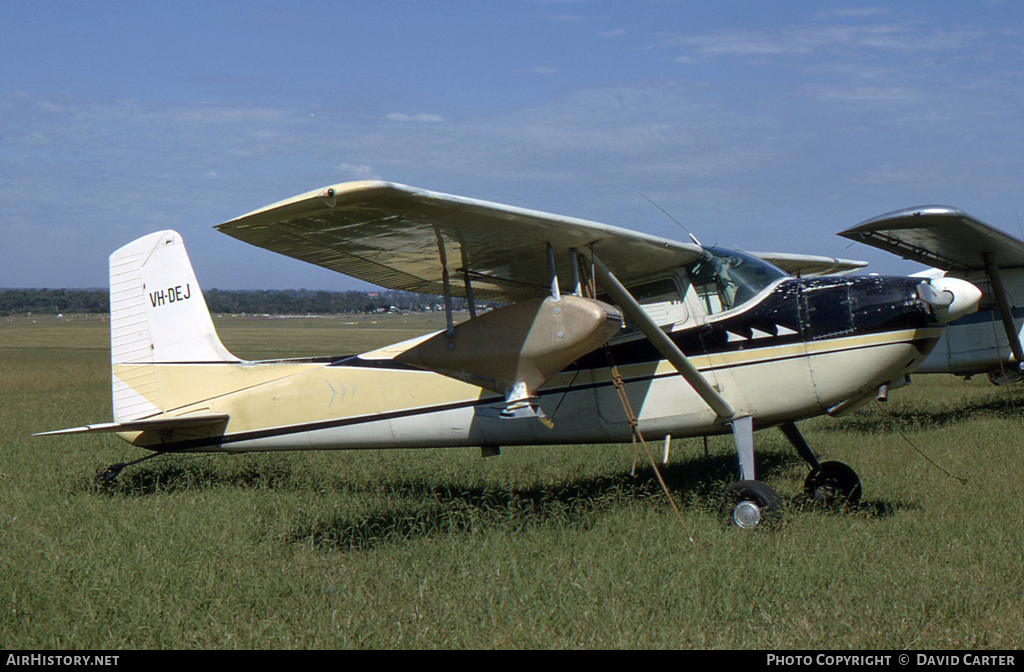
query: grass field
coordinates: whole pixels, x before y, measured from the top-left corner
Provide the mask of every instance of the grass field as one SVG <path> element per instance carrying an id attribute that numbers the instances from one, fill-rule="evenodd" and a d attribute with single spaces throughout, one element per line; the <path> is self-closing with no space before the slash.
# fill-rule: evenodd
<path id="1" fill-rule="evenodd" d="M 818 454 L 853 464 L 863 480 L 865 502 L 855 510 L 838 512 L 813 509 L 800 497 L 806 469 L 777 430 L 756 434 L 759 473 L 787 502 L 787 520 L 777 532 L 722 529 L 716 517 L 719 492 L 735 476 L 735 453 L 729 438 L 713 438 L 706 457 L 700 440 L 676 441 L 666 475 L 684 515 L 681 525 L 646 467 L 631 478 L 631 446 L 504 447 L 501 457 L 482 459 L 476 449 L 183 457 L 154 460 L 126 470 L 112 489 L 98 489 L 91 478 L 103 466 L 144 454 L 110 435 L 32 438 L 31 433 L 110 419 L 107 322 L 94 318 L 69 321 L 18 318 L 0 322 L 0 645 L 5 649 L 529 647 L 674 648 L 1019 648 L 1024 630 L 1024 518 L 1022 508 L 1024 386 L 994 387 L 982 380 L 918 376 L 913 385 L 893 392 L 885 413 L 873 406 L 844 420 L 817 419 L 801 425 Z M 217 323 L 226 346 L 240 356 L 256 358 L 356 352 L 444 326 L 431 318 L 227 319 Z M 906 439 L 967 484 L 949 477 L 918 454 Z"/>

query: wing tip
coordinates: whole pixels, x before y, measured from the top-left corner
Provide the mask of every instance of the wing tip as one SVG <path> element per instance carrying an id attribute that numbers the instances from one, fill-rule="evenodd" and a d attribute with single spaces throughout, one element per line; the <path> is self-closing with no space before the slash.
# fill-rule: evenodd
<path id="1" fill-rule="evenodd" d="M 235 227 L 244 220 L 256 218 L 265 213 L 308 203 L 319 200 L 329 207 L 334 207 L 339 196 L 347 196 L 361 192 L 366 193 L 382 190 L 388 190 L 418 193 L 422 191 L 405 185 L 383 180 L 356 180 L 329 185 L 293 196 L 270 204 L 214 226 L 217 231 L 226 232 Z"/>
<path id="2" fill-rule="evenodd" d="M 849 237 L 859 232 L 877 228 L 879 224 L 886 224 L 888 228 L 898 228 L 918 226 L 917 220 L 921 217 L 936 218 L 965 218 L 970 216 L 960 209 L 945 205 L 922 205 L 897 210 L 872 217 L 857 224 L 837 234 L 844 237 Z"/>

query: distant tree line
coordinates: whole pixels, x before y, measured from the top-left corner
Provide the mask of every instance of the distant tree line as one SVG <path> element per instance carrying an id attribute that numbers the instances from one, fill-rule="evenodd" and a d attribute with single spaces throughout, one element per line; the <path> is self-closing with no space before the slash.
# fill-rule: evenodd
<path id="1" fill-rule="evenodd" d="M 313 314 L 317 315 L 386 312 L 393 310 L 405 312 L 422 312 L 443 308 L 443 299 L 436 296 L 389 290 L 332 292 L 320 290 L 213 290 L 203 291 L 208 307 L 213 313 L 248 314 Z M 467 302 L 463 299 L 453 298 L 454 309 L 464 309 Z"/>
<path id="2" fill-rule="evenodd" d="M 443 300 L 436 296 L 388 290 L 335 292 L 307 290 L 213 290 L 203 291 L 210 312 L 219 313 L 260 315 L 265 314 L 281 315 L 374 313 L 394 311 L 409 312 L 422 312 L 443 309 Z M 24 314 L 109 313 L 109 295 L 107 290 L 44 289 L 10 289 L 0 291 L 0 315 Z M 456 310 L 466 309 L 466 300 L 455 297 L 452 304 Z M 482 308 L 493 304 L 480 304 Z"/>
<path id="3" fill-rule="evenodd" d="M 26 313 L 41 314 L 82 313 L 109 313 L 109 296 L 107 290 L 49 289 L 8 289 L 0 291 L 0 315 L 22 314 Z"/>

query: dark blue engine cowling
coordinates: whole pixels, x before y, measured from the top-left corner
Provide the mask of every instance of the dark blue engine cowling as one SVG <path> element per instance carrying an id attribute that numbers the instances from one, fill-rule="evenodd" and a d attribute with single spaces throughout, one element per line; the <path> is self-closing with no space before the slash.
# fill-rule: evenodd
<path id="1" fill-rule="evenodd" d="M 758 301 L 751 303 L 748 309 L 672 333 L 670 337 L 686 356 L 691 356 L 816 341 L 825 339 L 909 329 L 932 328 L 939 325 L 927 305 L 918 299 L 917 287 L 922 280 L 916 278 L 875 276 L 837 277 L 783 280 Z M 657 361 L 663 358 L 649 341 L 639 338 L 610 346 L 610 352 L 617 364 L 623 365 Z M 608 361 L 606 355 L 599 350 L 578 359 L 569 369 L 597 368 Z M 922 339 L 918 345 L 922 350 L 934 345 L 934 339 Z"/>
<path id="2" fill-rule="evenodd" d="M 850 334 L 862 334 L 907 329 L 927 328 L 938 324 L 928 307 L 917 297 L 917 287 L 922 280 L 916 278 L 867 276 L 851 278 L 830 278 L 801 280 L 801 326 L 805 340 L 810 341 Z"/>

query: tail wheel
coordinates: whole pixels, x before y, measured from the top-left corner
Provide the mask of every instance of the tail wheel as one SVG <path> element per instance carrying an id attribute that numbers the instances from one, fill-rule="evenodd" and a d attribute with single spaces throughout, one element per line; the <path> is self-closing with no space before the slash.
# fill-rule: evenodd
<path id="1" fill-rule="evenodd" d="M 805 491 L 808 497 L 818 503 L 830 506 L 839 503 L 858 504 L 862 495 L 862 489 L 860 479 L 854 470 L 843 462 L 833 461 L 828 461 L 820 464 L 818 468 L 812 470 L 808 475 L 805 482 Z"/>
<path id="2" fill-rule="evenodd" d="M 720 510 L 721 518 L 726 525 L 749 529 L 761 527 L 771 527 L 781 522 L 783 515 L 783 505 L 781 499 L 769 486 L 759 481 L 744 480 L 732 484 L 726 488 Z"/>

